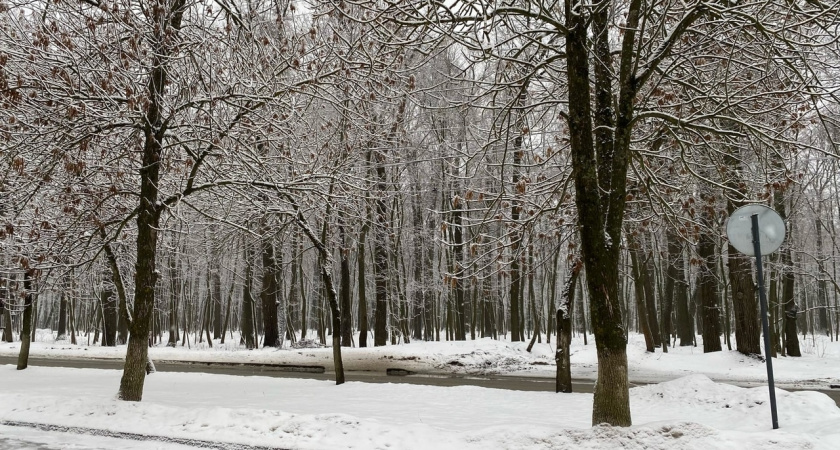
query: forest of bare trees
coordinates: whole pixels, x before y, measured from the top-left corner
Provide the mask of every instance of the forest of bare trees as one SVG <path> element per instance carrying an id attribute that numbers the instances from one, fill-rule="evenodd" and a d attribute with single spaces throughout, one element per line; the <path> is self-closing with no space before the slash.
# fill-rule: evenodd
<path id="1" fill-rule="evenodd" d="M 594 335 L 600 365 L 592 423 L 630 425 L 626 346 L 628 333 L 643 333 L 650 353 L 682 345 L 760 355 L 760 329 L 752 262 L 729 246 L 723 230 L 729 212 L 756 201 L 775 208 L 787 222 L 788 239 L 780 251 L 766 258 L 773 350 L 779 355 L 800 356 L 798 335 L 840 335 L 840 206 L 838 102 L 840 4 L 830 1 L 524 1 L 496 2 L 225 0 L 0 0 L 0 313 L 4 341 L 30 340 L 34 329 L 53 329 L 59 339 L 128 346 L 120 399 L 141 400 L 149 345 L 187 346 L 236 338 L 245 346 L 331 345 L 339 362 L 341 348 L 406 344 L 414 340 L 504 339 L 514 341 L 568 340 L 570 333 Z"/>

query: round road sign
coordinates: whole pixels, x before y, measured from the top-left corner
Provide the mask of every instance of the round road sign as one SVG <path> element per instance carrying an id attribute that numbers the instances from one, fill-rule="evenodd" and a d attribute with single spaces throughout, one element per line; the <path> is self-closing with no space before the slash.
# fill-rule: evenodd
<path id="1" fill-rule="evenodd" d="M 759 238 L 761 254 L 765 255 L 775 252 L 781 245 L 785 238 L 785 224 L 779 214 L 774 210 L 762 204 L 750 204 L 741 207 L 734 211 L 729 218 L 726 227 L 727 236 L 732 246 L 745 255 L 755 256 L 752 231 L 752 215 L 758 215 Z"/>

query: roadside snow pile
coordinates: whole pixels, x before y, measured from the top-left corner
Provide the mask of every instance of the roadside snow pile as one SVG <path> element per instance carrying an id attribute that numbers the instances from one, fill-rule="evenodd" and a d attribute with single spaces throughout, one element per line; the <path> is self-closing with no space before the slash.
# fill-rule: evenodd
<path id="1" fill-rule="evenodd" d="M 700 422 L 715 428 L 743 431 L 757 431 L 770 428 L 771 422 L 771 410 L 769 400 L 769 391 L 766 386 L 750 388 L 743 388 L 714 382 L 704 375 L 694 375 L 667 382 L 638 387 L 631 390 L 631 403 L 634 413 L 638 412 L 655 415 L 663 406 L 663 402 L 676 402 L 680 407 L 679 417 L 686 420 Z M 834 426 L 840 426 L 840 409 L 832 399 L 821 393 L 804 391 L 792 392 L 775 389 L 780 430 L 790 431 L 795 428 L 798 433 L 804 428 L 830 423 Z"/>
<path id="2" fill-rule="evenodd" d="M 340 386 L 325 381 L 178 373 L 159 373 L 147 378 L 143 403 L 120 402 L 114 399 L 121 371 L 33 367 L 21 372 L 8 364 L 0 367 L 0 424 L 10 421 L 38 423 L 179 438 L 297 449 L 488 449 L 616 448 L 633 449 L 697 449 L 792 448 L 835 449 L 840 439 L 840 411 L 824 394 L 778 392 L 781 430 L 771 431 L 766 388 L 745 389 L 715 383 L 701 375 L 631 390 L 631 405 L 635 426 L 626 428 L 589 427 L 592 395 L 509 391 L 471 387 L 441 387 L 413 385 L 350 383 Z"/>
<path id="3" fill-rule="evenodd" d="M 451 342 L 446 346 L 439 345 L 434 349 L 435 369 L 456 373 L 479 375 L 489 375 L 544 371 L 545 366 L 554 365 L 554 358 L 553 351 L 546 345 L 535 346 L 530 353 L 526 351 L 527 342 L 513 343 L 488 339 L 481 339 L 470 346 L 469 341 L 462 343 Z"/>

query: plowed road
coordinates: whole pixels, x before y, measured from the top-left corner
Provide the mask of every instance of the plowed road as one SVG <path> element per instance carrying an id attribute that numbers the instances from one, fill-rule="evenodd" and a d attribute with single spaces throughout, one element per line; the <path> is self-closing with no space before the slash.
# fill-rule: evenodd
<path id="1" fill-rule="evenodd" d="M 346 381 L 355 381 L 373 383 L 400 383 L 442 386 L 451 386 L 468 385 L 500 389 L 531 391 L 554 391 L 554 380 L 549 378 L 509 376 L 422 375 L 424 374 L 393 375 L 377 372 L 357 372 L 349 371 L 345 373 Z M 330 380 L 334 380 L 333 374 L 329 371 L 318 373 L 317 367 L 294 367 L 257 364 L 217 363 L 197 363 L 177 361 L 155 361 L 156 370 L 160 372 L 195 372 L 242 376 L 260 376 Z M 114 359 L 50 358 L 29 357 L 29 365 L 34 366 L 106 369 L 123 369 L 123 361 Z M 591 393 L 594 387 L 594 380 L 574 380 L 573 387 L 574 392 Z M 829 396 L 840 406 L 840 389 L 801 389 L 821 392 Z M 0 364 L 17 364 L 17 357 L 0 356 Z M 784 388 L 788 390 L 801 390 L 799 389 Z"/>

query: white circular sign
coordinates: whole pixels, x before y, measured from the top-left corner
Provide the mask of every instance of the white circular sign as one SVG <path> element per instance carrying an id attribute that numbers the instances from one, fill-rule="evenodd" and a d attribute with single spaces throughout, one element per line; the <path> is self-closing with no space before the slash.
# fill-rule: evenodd
<path id="1" fill-rule="evenodd" d="M 743 254 L 750 256 L 755 256 L 752 231 L 752 216 L 757 214 L 758 220 L 760 251 L 764 255 L 776 252 L 785 239 L 785 224 L 779 214 L 774 210 L 762 204 L 750 204 L 741 207 L 734 211 L 729 218 L 726 227 L 727 236 L 733 247 Z"/>

